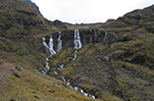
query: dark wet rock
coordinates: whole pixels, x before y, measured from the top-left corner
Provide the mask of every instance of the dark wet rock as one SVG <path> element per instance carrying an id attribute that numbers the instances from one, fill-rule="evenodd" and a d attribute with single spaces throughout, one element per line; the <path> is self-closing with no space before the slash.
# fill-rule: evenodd
<path id="1" fill-rule="evenodd" d="M 10 99 L 10 101 L 17 101 L 14 99 Z"/>
<path id="2" fill-rule="evenodd" d="M 52 93 L 56 92 L 53 90 L 48 90 L 48 92 Z"/>
<path id="3" fill-rule="evenodd" d="M 37 99 L 41 99 L 37 96 L 33 96 Z"/>
<path id="4" fill-rule="evenodd" d="M 20 76 L 17 72 L 13 72 L 14 76 L 15 76 L 19 78 L 20 78 Z"/>
<path id="5" fill-rule="evenodd" d="M 32 93 L 36 94 L 35 90 L 34 92 L 33 90 Z"/>

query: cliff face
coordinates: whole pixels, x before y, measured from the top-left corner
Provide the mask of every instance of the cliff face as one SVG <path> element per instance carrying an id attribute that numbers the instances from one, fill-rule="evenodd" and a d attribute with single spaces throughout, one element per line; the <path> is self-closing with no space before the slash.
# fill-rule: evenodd
<path id="1" fill-rule="evenodd" d="M 81 88 L 85 91 L 84 95 L 92 94 L 97 98 L 104 101 L 111 100 L 124 101 L 122 100 L 137 101 L 139 100 L 148 101 L 154 100 L 154 86 L 153 88 L 154 80 L 154 44 L 154 6 L 151 6 L 142 10 L 136 10 L 126 14 L 116 20 L 109 20 L 105 23 L 80 25 L 72 25 L 67 23 L 63 23 L 57 20 L 53 22 L 42 17 L 37 6 L 28 0 L 0 0 L 0 66 L 6 62 L 21 66 L 23 71 L 13 71 L 19 74 L 21 78 L 19 79 L 10 74 L 9 78 L 12 83 L 7 84 L 19 90 L 14 93 L 14 90 L 9 90 L 13 88 L 5 86 L 6 90 L 3 89 L 2 95 L 4 95 L 3 98 L 11 94 L 11 98 L 22 99 L 15 94 L 21 93 L 20 88 L 30 95 L 29 99 L 37 100 L 40 99 L 44 101 L 44 99 L 56 100 L 68 98 L 66 100 L 76 100 L 76 98 L 80 100 L 94 100 L 90 98 L 85 97 L 74 91 L 72 87 L 76 88 Z M 33 69 L 36 69 L 43 73 L 51 76 L 51 77 L 47 77 L 41 73 L 33 72 Z M 62 80 L 66 83 L 73 87 L 68 86 L 62 82 L 52 78 L 52 76 Z M 25 91 L 24 88 L 28 83 L 27 89 L 30 89 Z M 20 95 L 24 100 L 28 99 L 22 95 Z M 30 85 L 29 83 L 33 84 L 36 86 Z M 57 91 L 60 92 L 60 97 Z M 10 94 L 6 91 L 12 92 Z M 65 95 L 66 92 L 70 92 L 69 93 Z M 20 87 L 16 87 L 17 84 Z M 82 90 L 79 90 L 82 94 Z M 8 97 L 7 100 L 11 100 Z"/>

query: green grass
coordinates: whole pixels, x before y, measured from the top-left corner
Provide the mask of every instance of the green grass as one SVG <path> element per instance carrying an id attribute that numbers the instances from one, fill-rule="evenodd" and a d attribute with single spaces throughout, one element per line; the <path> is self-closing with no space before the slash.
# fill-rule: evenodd
<path id="1" fill-rule="evenodd" d="M 60 101 L 58 100 L 63 101 L 63 100 L 72 101 L 77 101 L 75 100 L 84 101 L 93 101 L 93 99 L 80 94 L 71 87 L 69 86 L 65 87 L 63 82 L 50 77 L 44 75 L 36 71 L 35 70 L 35 74 L 22 68 L 21 67 L 21 71 L 14 70 L 13 72 L 15 72 L 19 74 L 20 76 L 20 78 L 18 78 L 12 74 L 12 73 L 8 75 L 9 82 L 8 80 L 7 83 L 3 88 L 0 88 L 1 89 L 0 96 L 0 101 L 9 101 L 10 99 L 14 99 L 18 101 L 20 100 L 29 101 Z M 39 75 L 41 76 L 38 76 Z M 36 98 L 37 97 L 39 98 Z"/>

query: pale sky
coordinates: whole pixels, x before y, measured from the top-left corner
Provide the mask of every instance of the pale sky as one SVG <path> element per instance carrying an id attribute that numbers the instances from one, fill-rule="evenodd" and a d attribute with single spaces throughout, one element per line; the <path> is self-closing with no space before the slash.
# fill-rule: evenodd
<path id="1" fill-rule="evenodd" d="M 122 16 L 127 13 L 136 9 L 142 9 L 151 5 L 154 4 L 154 0 L 30 0 L 33 2 L 38 6 L 43 16 L 49 20 L 53 21 L 57 19 L 62 21 L 63 22 L 67 22 L 75 24 L 76 23 L 90 23 L 101 22 L 105 22 L 108 20 L 106 19 L 112 18 L 116 19 L 121 16 Z"/>

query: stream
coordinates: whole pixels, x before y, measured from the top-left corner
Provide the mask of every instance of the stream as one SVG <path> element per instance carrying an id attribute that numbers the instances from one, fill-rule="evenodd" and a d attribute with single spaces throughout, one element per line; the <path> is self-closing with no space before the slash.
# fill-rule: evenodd
<path id="1" fill-rule="evenodd" d="M 62 45 L 61 34 L 63 32 L 59 31 L 59 36 L 57 40 L 58 41 L 57 46 L 57 48 L 56 53 L 53 48 L 54 43 L 53 45 L 53 39 L 51 35 L 50 34 L 49 42 L 47 45 L 45 37 L 42 37 L 42 42 L 46 49 L 47 50 L 49 51 L 50 55 L 47 57 L 46 58 L 45 66 L 43 70 L 42 71 L 43 74 L 47 74 L 48 70 L 50 69 L 49 64 L 49 58 L 54 55 L 62 49 Z M 55 75 L 56 75 L 60 76 L 63 81 L 69 86 L 72 86 L 75 90 L 80 92 L 82 94 L 86 96 L 91 97 L 94 99 L 97 98 L 94 95 L 87 93 L 82 89 L 78 87 L 73 87 L 70 82 L 70 81 L 65 79 L 65 76 L 60 73 L 60 70 L 66 65 L 62 64 L 58 67 L 59 68 L 53 71 Z M 75 61 L 77 57 L 77 53 L 80 48 L 82 48 L 82 44 L 80 38 L 80 31 L 77 29 L 75 29 L 74 32 L 74 46 L 75 52 L 74 50 L 73 56 L 74 56 L 72 60 Z M 106 40 L 107 34 L 106 30 L 104 28 L 103 30 L 105 31 L 105 35 L 103 41 L 104 42 Z M 92 43 L 92 33 L 90 36 L 90 41 L 88 42 Z M 95 38 L 97 37 L 97 33 L 96 30 L 94 30 Z M 92 32 L 92 29 L 90 29 L 90 32 Z M 105 57 L 107 60 L 109 59 Z"/>

